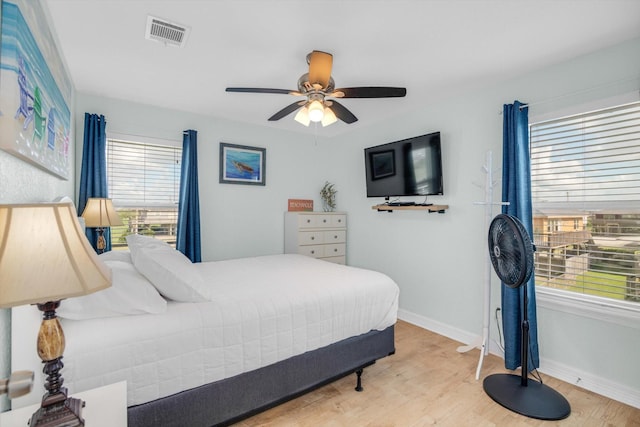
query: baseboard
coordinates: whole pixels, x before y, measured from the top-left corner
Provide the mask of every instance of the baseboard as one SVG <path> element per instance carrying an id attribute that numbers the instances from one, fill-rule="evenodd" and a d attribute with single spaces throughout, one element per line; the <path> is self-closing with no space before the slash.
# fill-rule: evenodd
<path id="1" fill-rule="evenodd" d="M 539 370 L 545 374 L 609 398 L 640 409 L 640 390 L 634 389 L 588 372 L 578 370 L 573 367 L 549 359 L 541 358 Z"/>
<path id="2" fill-rule="evenodd" d="M 466 345 L 479 341 L 482 342 L 481 331 L 477 334 L 474 334 L 469 332 L 425 317 L 399 308 L 398 315 L 399 319 L 447 337 Z M 496 355 L 502 359 L 504 356 L 503 351 L 495 341 L 491 341 L 489 344 L 489 352 Z"/>
<path id="3" fill-rule="evenodd" d="M 398 313 L 398 318 L 402 320 L 415 325 L 447 337 L 465 344 L 468 344 L 474 341 L 477 337 L 477 335 L 472 334 L 467 331 L 461 329 L 455 328 L 451 326 L 399 308 Z"/>
<path id="4" fill-rule="evenodd" d="M 587 372 L 581 371 L 567 365 L 549 359 L 541 358 L 539 371 L 545 374 L 614 400 L 640 409 L 640 390 L 631 388 Z M 431 331 L 467 345 L 477 341 L 479 336 L 469 332 L 402 309 L 397 312 L 399 319 Z M 503 359 L 503 354 L 496 342 L 489 342 L 489 352 Z"/>

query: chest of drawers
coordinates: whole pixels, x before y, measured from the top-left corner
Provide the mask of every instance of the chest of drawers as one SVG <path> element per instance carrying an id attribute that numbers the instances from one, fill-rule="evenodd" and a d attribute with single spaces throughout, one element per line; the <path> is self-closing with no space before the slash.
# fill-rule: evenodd
<path id="1" fill-rule="evenodd" d="M 346 213 L 342 212 L 285 212 L 285 253 L 297 253 L 332 262 L 346 264 L 346 238 L 347 228 Z"/>

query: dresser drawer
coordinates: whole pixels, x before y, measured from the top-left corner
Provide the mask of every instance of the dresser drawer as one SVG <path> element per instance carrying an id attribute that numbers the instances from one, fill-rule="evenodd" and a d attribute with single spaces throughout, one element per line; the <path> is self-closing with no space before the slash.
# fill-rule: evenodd
<path id="1" fill-rule="evenodd" d="M 298 253 L 304 255 L 316 258 L 320 258 L 324 256 L 324 245 L 307 245 L 305 246 L 299 246 L 298 249 Z"/>
<path id="2" fill-rule="evenodd" d="M 298 215 L 297 216 L 298 222 L 298 226 L 300 229 L 309 228 L 317 228 L 317 215 L 304 214 L 300 214 Z"/>
<path id="3" fill-rule="evenodd" d="M 346 222 L 347 219 L 346 214 L 334 214 L 336 215 L 331 215 L 330 220 L 331 226 L 334 227 L 345 227 L 345 229 L 347 225 Z"/>
<path id="4" fill-rule="evenodd" d="M 346 243 L 346 230 L 331 230 L 329 231 L 325 231 L 321 234 L 323 234 L 323 243 Z"/>
<path id="5" fill-rule="evenodd" d="M 298 244 L 301 245 L 327 244 L 330 243 L 346 243 L 346 230 L 329 230 L 325 231 L 319 230 L 315 230 L 313 231 L 300 231 L 298 234 Z"/>
<path id="6" fill-rule="evenodd" d="M 344 256 L 346 252 L 346 246 L 343 242 L 338 244 L 328 244 L 323 246 L 324 250 L 324 257 L 331 257 Z"/>
<path id="7" fill-rule="evenodd" d="M 325 238 L 327 232 L 319 231 L 300 231 L 298 234 L 298 245 L 309 245 L 322 244 L 326 242 Z"/>
<path id="8" fill-rule="evenodd" d="M 301 245 L 298 248 L 298 253 L 304 255 L 317 258 L 338 257 L 345 256 L 346 252 L 346 244 L 342 243 L 337 244 Z"/>
<path id="9" fill-rule="evenodd" d="M 339 227 L 346 227 L 346 214 L 300 214 L 298 217 L 298 225 L 300 229 L 309 228 L 316 228 Z"/>

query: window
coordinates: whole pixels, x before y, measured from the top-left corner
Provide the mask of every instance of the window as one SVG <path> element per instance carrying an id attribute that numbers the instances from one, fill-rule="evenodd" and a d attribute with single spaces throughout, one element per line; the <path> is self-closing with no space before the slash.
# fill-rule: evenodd
<path id="1" fill-rule="evenodd" d="M 126 247 L 126 235 L 135 233 L 153 236 L 175 246 L 181 165 L 182 148 L 176 145 L 164 145 L 107 139 L 107 174 L 109 195 L 123 222 L 123 226 L 111 228 L 111 242 L 114 249 Z"/>
<path id="2" fill-rule="evenodd" d="M 560 230 L 560 223 L 558 220 L 554 219 L 548 219 L 546 228 L 548 232 L 555 232 Z"/>
<path id="3" fill-rule="evenodd" d="M 590 296 L 620 307 L 640 306 L 640 101 L 612 108 L 531 124 L 530 128 L 532 195 L 534 218 L 535 267 L 536 285 Z"/>

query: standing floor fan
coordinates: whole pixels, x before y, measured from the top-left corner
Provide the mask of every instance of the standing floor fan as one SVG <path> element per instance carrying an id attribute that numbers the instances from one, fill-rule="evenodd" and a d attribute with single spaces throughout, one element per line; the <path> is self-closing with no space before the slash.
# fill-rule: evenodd
<path id="1" fill-rule="evenodd" d="M 515 412 L 528 417 L 545 420 L 559 420 L 568 417 L 571 410 L 568 401 L 559 393 L 543 383 L 528 378 L 529 326 L 527 304 L 527 289 L 523 289 L 523 317 L 521 325 L 521 376 L 509 374 L 495 374 L 487 376 L 483 382 L 484 391 L 497 403 Z M 526 287 L 533 271 L 534 261 L 533 254 L 535 250 L 528 233 L 524 226 L 516 217 L 500 213 L 493 219 L 489 227 L 488 245 L 491 262 L 496 273 L 503 283 L 510 288 L 518 288 L 523 285 Z"/>

